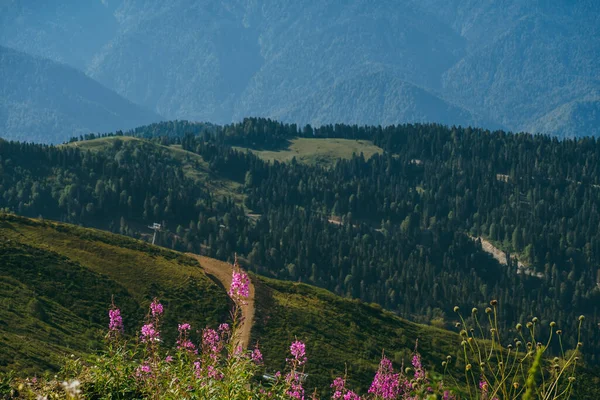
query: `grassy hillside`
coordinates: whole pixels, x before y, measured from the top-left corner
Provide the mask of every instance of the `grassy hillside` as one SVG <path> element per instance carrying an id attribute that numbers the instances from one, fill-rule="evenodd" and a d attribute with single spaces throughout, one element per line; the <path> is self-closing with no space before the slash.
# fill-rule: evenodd
<path id="1" fill-rule="evenodd" d="M 259 340 L 267 364 L 284 368 L 281 354 L 285 353 L 290 342 L 297 338 L 307 343 L 307 354 L 309 361 L 306 369 L 309 385 L 321 388 L 327 387 L 336 376 L 343 376 L 346 367 L 351 384 L 365 393 L 376 369 L 383 350 L 392 359 L 397 367 L 410 364 L 415 342 L 419 338 L 419 352 L 423 354 L 424 363 L 433 371 L 441 372 L 441 361 L 451 354 L 457 361 L 459 337 L 451 332 L 407 321 L 377 306 L 346 299 L 334 295 L 330 292 L 304 284 L 291 283 L 253 276 L 256 289 L 256 319 L 252 336 Z"/>
<path id="2" fill-rule="evenodd" d="M 313 165 L 329 165 L 334 163 L 338 159 L 350 159 L 353 154 L 364 154 L 365 159 L 369 159 L 372 155 L 383 153 L 383 149 L 366 140 L 330 139 L 297 138 L 290 141 L 289 148 L 277 151 L 248 149 L 252 152 L 264 160 L 270 161 L 289 162 L 295 157 L 297 161 Z M 245 150 L 242 146 L 236 149 Z"/>
<path id="3" fill-rule="evenodd" d="M 89 353 L 102 346 L 101 339 L 108 320 L 107 311 L 112 299 L 123 309 L 125 325 L 131 335 L 138 328 L 147 306 L 154 296 L 159 296 L 168 308 L 165 320 L 164 340 L 175 340 L 177 322 L 187 320 L 199 327 L 216 324 L 228 316 L 228 299 L 225 292 L 205 275 L 195 260 L 177 253 L 150 246 L 142 242 L 89 229 L 43 221 L 37 221 L 4 214 L 0 216 L 0 302 L 0 370 L 13 369 L 25 374 L 58 368 L 62 355 Z"/>

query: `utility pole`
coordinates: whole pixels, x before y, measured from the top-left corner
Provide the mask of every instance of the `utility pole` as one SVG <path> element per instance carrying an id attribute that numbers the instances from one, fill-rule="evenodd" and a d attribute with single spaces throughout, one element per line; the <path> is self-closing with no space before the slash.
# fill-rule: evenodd
<path id="1" fill-rule="evenodd" d="M 156 236 L 157 232 L 161 229 L 161 224 L 157 223 L 153 223 L 153 225 L 147 227 L 149 228 L 153 230 L 154 230 L 153 238 L 152 242 L 153 246 L 155 244 Z"/>

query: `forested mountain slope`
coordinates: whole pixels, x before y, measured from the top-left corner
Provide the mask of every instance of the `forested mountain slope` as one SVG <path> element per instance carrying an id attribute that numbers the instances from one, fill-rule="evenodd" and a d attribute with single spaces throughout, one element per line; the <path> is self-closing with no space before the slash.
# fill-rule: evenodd
<path id="1" fill-rule="evenodd" d="M 0 137 L 15 140 L 58 143 L 67 140 L 70 136 L 95 132 L 107 132 L 119 129 L 128 129 L 142 124 L 154 122 L 161 119 L 158 115 L 134 104 L 75 69 L 69 66 L 0 46 Z"/>
<path id="2" fill-rule="evenodd" d="M 156 240 L 161 245 L 226 260 L 234 251 L 248 259 L 252 270 L 268 276 L 311 283 L 341 295 L 377 303 L 414 320 L 452 327 L 452 305 L 470 307 L 495 297 L 505 305 L 500 311 L 509 333 L 515 322 L 537 316 L 544 322 L 556 321 L 569 330 L 581 312 L 595 321 L 599 316 L 598 252 L 600 240 L 597 190 L 600 183 L 600 147 L 595 139 L 558 141 L 544 136 L 518 135 L 467 129 L 451 129 L 436 125 L 406 125 L 383 128 L 339 125 L 302 129 L 268 120 L 246 119 L 243 123 L 219 127 L 177 121 L 140 128 L 131 133 L 155 139 L 135 140 L 119 136 L 73 143 L 56 148 L 30 144 L 0 142 L 2 208 L 25 215 L 79 223 L 139 237 L 149 236 L 148 223 L 159 222 L 165 227 Z M 254 154 L 236 151 L 231 147 L 286 149 L 292 139 L 298 137 L 370 140 L 384 151 L 367 159 L 362 154 L 320 165 L 263 161 Z M 514 256 L 541 277 L 519 274 L 516 265 L 500 265 L 469 236 L 482 236 Z M 598 339 L 588 330 L 589 362 L 597 362 Z M 222 182 L 219 193 L 202 176 Z"/>
<path id="3" fill-rule="evenodd" d="M 600 12 L 597 2 L 589 0 L 547 2 L 542 0 L 493 2 L 450 0 L 400 1 L 333 1 L 242 0 L 222 2 L 114 0 L 83 5 L 79 2 L 8 2 L 0 5 L 0 44 L 71 64 L 128 99 L 166 117 L 228 123 L 249 116 L 265 116 L 296 123 L 323 124 L 341 122 L 364 124 L 386 124 L 406 122 L 430 122 L 545 132 L 567 137 L 599 134 L 588 107 L 575 106 L 580 102 L 597 101 L 600 85 L 598 68 Z M 547 123 L 558 117 L 560 124 Z"/>

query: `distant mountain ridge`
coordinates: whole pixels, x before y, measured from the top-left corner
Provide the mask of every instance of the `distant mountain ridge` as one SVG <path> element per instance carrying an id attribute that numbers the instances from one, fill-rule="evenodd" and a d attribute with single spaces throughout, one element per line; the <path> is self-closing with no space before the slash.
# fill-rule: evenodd
<path id="1" fill-rule="evenodd" d="M 593 1 L 508 0 L 501 2 L 431 0 L 381 1 L 352 0 L 343 4 L 338 1 L 239 0 L 226 2 L 108 0 L 84 6 L 76 2 L 39 5 L 13 2 L 0 6 L 0 44 L 72 64 L 117 93 L 168 118 L 227 123 L 249 116 L 265 116 L 289 122 L 319 124 L 346 122 L 365 124 L 393 124 L 407 122 L 430 122 L 499 128 L 516 131 L 529 130 L 563 136 L 596 135 L 598 131 L 587 107 L 573 106 L 591 98 L 600 90 L 600 40 L 600 7 Z"/>
<path id="2" fill-rule="evenodd" d="M 66 140 L 70 137 L 93 132 L 105 132 L 136 127 L 141 124 L 157 121 L 161 119 L 158 115 L 134 104 L 105 87 L 74 68 L 45 59 L 0 46 L 0 128 L 0 137 L 17 140 L 56 143 Z"/>

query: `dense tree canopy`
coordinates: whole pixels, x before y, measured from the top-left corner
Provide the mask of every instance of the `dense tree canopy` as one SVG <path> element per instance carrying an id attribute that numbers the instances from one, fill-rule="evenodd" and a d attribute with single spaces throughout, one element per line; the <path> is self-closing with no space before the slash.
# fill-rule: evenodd
<path id="1" fill-rule="evenodd" d="M 32 144 L 0 142 L 0 207 L 13 212 L 95 226 L 139 237 L 149 222 L 158 221 L 166 224 L 157 241 L 162 245 L 225 259 L 238 251 L 255 271 L 280 278 L 311 283 L 340 294 L 380 304 L 412 319 L 450 327 L 454 321 L 453 306 L 482 305 L 494 297 L 500 301 L 503 319 L 511 325 L 537 315 L 546 327 L 551 320 L 574 332 L 577 316 L 583 312 L 596 320 L 600 309 L 599 267 L 600 263 L 600 144 L 593 138 L 560 141 L 542 135 L 512 134 L 438 125 L 408 125 L 385 127 L 365 127 L 341 125 L 303 128 L 262 119 L 249 119 L 223 127 L 177 121 L 140 128 L 126 134 L 149 138 L 151 142 L 129 141 L 118 138 L 100 150 L 88 151 L 69 146 L 53 147 Z M 327 167 L 263 161 L 252 153 L 235 150 L 232 146 L 281 149 L 294 137 L 369 139 L 385 151 L 366 160 L 361 153 Z M 201 156 L 215 176 L 239 183 L 242 202 L 216 194 L 190 177 L 167 145 L 181 145 L 183 149 Z M 518 275 L 515 262 L 501 266 L 470 237 L 482 236 L 520 259 L 527 271 Z M 590 328 L 584 340 L 592 350 L 587 359 L 597 363 L 600 341 Z"/>

